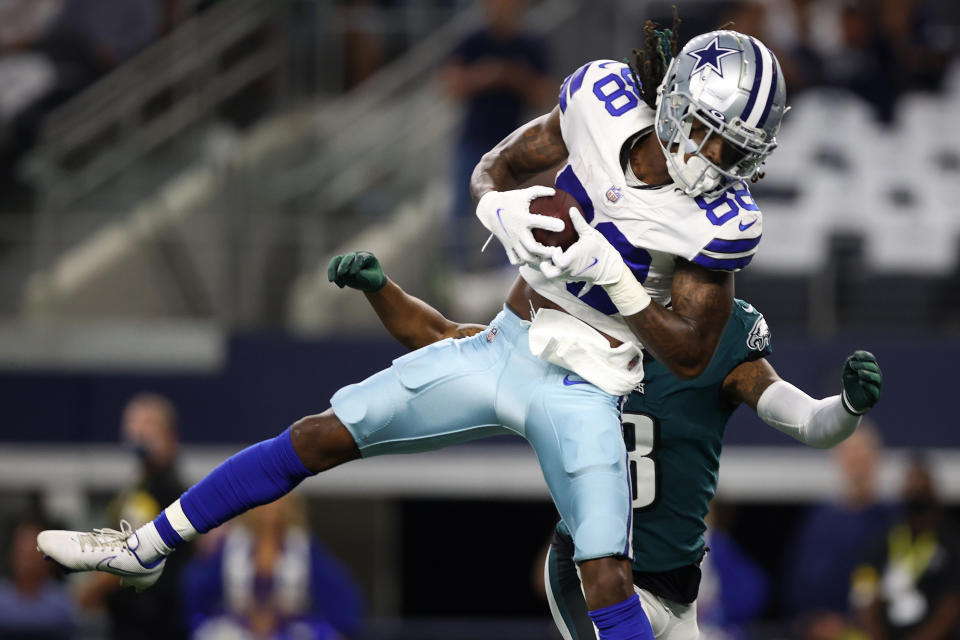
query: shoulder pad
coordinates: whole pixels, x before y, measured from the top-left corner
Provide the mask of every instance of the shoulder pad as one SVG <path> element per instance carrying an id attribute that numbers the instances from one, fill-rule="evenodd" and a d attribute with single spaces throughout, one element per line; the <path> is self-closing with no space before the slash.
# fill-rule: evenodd
<path id="1" fill-rule="evenodd" d="M 763 314 L 747 302 L 736 298 L 731 321 L 737 321 L 745 335 L 745 345 L 751 352 L 758 352 L 764 356 L 772 353 L 771 332 Z"/>
<path id="2" fill-rule="evenodd" d="M 574 148 L 598 137 L 620 138 L 652 125 L 652 112 L 639 95 L 628 65 L 612 60 L 596 60 L 583 65 L 566 78 L 562 85 L 559 96 L 560 117 L 563 136 L 568 148 Z"/>
<path id="3" fill-rule="evenodd" d="M 739 182 L 713 200 L 707 201 L 702 197 L 695 198 L 699 207 L 705 211 L 707 217 L 715 227 L 715 237 L 700 249 L 699 253 L 691 261 L 709 269 L 737 271 L 747 266 L 755 255 L 762 236 L 762 215 L 744 182 Z"/>
<path id="4" fill-rule="evenodd" d="M 582 88 L 589 74 L 591 81 L 595 82 L 600 78 L 612 73 L 617 74 L 625 80 L 630 78 L 630 72 L 627 64 L 611 60 L 596 60 L 584 64 L 566 78 L 562 84 L 558 101 L 562 113 L 566 113 L 569 105 Z M 633 89 L 631 78 L 629 88 Z"/>

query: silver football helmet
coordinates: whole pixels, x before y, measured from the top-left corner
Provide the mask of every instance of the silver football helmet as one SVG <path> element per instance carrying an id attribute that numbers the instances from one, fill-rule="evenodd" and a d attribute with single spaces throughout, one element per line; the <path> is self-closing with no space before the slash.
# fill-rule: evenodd
<path id="1" fill-rule="evenodd" d="M 658 90 L 656 118 L 656 133 L 667 161 L 668 172 L 679 188 L 689 195 L 717 196 L 736 181 L 753 178 L 759 171 L 764 160 L 777 146 L 776 137 L 786 110 L 786 88 L 779 62 L 771 51 L 757 39 L 734 31 L 723 30 L 702 34 L 690 40 L 672 61 Z M 724 142 L 723 160 L 720 164 L 710 161 L 702 151 L 713 135 L 723 136 Z M 696 120 L 707 127 L 700 141 L 690 136 Z"/>

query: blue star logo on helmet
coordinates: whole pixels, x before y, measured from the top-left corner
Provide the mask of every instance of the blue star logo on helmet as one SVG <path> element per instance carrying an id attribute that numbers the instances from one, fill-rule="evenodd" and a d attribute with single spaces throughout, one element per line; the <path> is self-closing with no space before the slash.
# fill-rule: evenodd
<path id="1" fill-rule="evenodd" d="M 719 45 L 719 35 L 717 35 L 703 48 L 686 53 L 697 60 L 690 73 L 691 77 L 699 71 L 705 69 L 713 69 L 719 76 L 724 77 L 720 63 L 724 57 L 742 52 L 742 50 L 726 48 Z"/>

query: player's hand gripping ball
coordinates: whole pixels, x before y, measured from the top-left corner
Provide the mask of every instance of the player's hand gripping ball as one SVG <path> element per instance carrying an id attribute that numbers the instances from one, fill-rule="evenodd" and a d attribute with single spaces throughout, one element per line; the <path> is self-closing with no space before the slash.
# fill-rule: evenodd
<path id="1" fill-rule="evenodd" d="M 367 292 L 373 292 L 377 291 L 385 286 L 387 279 L 376 256 L 366 250 L 335 256 L 331 261 L 328 267 L 328 280 L 341 288 L 348 287 Z"/>
<path id="2" fill-rule="evenodd" d="M 854 414 L 860 414 L 864 413 L 879 401 L 882 390 L 883 377 L 876 357 L 870 352 L 858 350 L 848 357 L 843 367 L 842 374 L 843 395 L 842 399 L 846 408 Z"/>
<path id="3" fill-rule="evenodd" d="M 531 201 L 529 209 L 530 213 L 557 218 L 564 222 L 564 228 L 560 231 L 552 231 L 540 228 L 534 228 L 532 232 L 535 240 L 546 247 L 559 247 L 565 250 L 579 238 L 570 217 L 569 209 L 574 208 L 580 211 L 580 206 L 572 195 L 557 188 L 553 196 L 539 197 Z"/>
<path id="4" fill-rule="evenodd" d="M 512 265 L 536 265 L 551 257 L 553 249 L 541 244 L 534 239 L 533 231 L 538 228 L 556 231 L 562 230 L 562 221 L 548 216 L 540 216 L 530 212 L 531 202 L 538 198 L 551 196 L 556 192 L 553 188 L 535 185 L 527 188 L 504 191 L 489 191 L 480 198 L 476 211 L 478 218 L 487 230 L 500 241 Z"/>

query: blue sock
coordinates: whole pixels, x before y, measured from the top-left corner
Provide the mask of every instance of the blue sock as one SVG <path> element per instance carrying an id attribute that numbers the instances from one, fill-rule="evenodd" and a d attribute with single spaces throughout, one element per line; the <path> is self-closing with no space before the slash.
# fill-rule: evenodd
<path id="1" fill-rule="evenodd" d="M 251 508 L 274 501 L 293 490 L 301 481 L 314 474 L 305 467 L 294 450 L 289 428 L 277 437 L 256 444 L 230 457 L 182 495 L 178 502 L 183 514 L 196 533 L 204 533 Z M 165 545 L 171 550 L 184 541 L 177 531 L 184 525 L 174 528 L 168 517 L 168 509 L 160 514 L 153 522 Z"/>
<path id="2" fill-rule="evenodd" d="M 621 603 L 590 611 L 589 614 L 599 632 L 599 640 L 653 640 L 654 636 L 650 623 L 643 609 L 638 595 L 634 594 Z"/>

